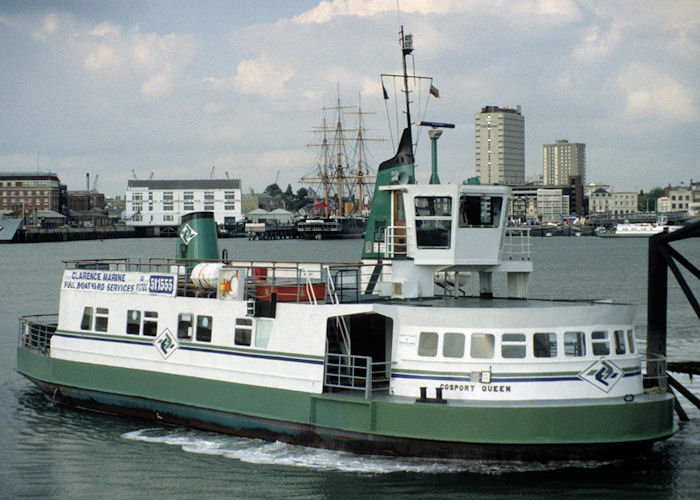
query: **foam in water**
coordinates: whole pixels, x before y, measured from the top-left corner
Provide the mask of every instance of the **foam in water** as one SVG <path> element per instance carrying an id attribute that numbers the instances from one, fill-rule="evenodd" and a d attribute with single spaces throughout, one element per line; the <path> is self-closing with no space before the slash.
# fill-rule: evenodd
<path id="1" fill-rule="evenodd" d="M 188 429 L 172 428 L 147 428 L 126 433 L 121 436 L 129 440 L 178 446 L 187 452 L 192 453 L 221 456 L 253 464 L 299 467 L 323 470 L 373 474 L 384 474 L 398 472 L 408 472 L 433 474 L 466 472 L 495 475 L 518 472 L 547 471 L 566 468 L 576 468 L 591 469 L 609 465 L 611 461 L 562 461 L 540 462 L 465 460 L 435 459 L 431 458 L 387 457 L 372 455 L 360 455 L 347 452 L 306 447 L 278 442 L 272 442 L 210 433 Z"/>

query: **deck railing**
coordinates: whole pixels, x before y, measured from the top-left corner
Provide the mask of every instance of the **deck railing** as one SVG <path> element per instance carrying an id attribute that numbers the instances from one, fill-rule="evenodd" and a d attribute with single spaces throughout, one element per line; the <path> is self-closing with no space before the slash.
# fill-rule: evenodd
<path id="1" fill-rule="evenodd" d="M 313 302 L 313 294 L 319 303 L 332 301 L 326 296 L 330 291 L 326 285 L 329 278 L 333 279 L 339 302 L 359 302 L 364 289 L 371 278 L 374 266 L 355 262 L 339 263 L 292 261 L 258 261 L 223 259 L 202 260 L 152 258 L 148 259 L 106 259 L 65 261 L 66 269 L 93 270 L 119 272 L 165 273 L 178 275 L 178 296 L 217 297 L 217 289 L 196 287 L 189 276 L 192 269 L 198 263 L 222 264 L 230 268 L 240 268 L 247 269 L 246 299 L 261 300 L 270 300 L 271 293 L 276 293 L 278 301 L 293 302 Z M 381 279 L 390 273 L 391 265 L 388 263 L 383 265 Z"/>
<path id="2" fill-rule="evenodd" d="M 649 392 L 653 391 L 665 393 L 668 389 L 668 377 L 666 371 L 666 358 L 662 355 L 640 351 L 642 358 L 642 372 L 644 389 Z"/>
<path id="3" fill-rule="evenodd" d="M 58 321 L 58 314 L 45 314 L 43 315 L 36 315 L 24 316 L 19 319 L 19 337 L 18 342 L 21 347 L 48 355 L 50 350 L 50 341 L 53 334 L 56 330 Z"/>
<path id="4" fill-rule="evenodd" d="M 373 362 L 371 356 L 364 356 L 330 353 L 326 353 L 324 361 L 325 371 L 324 379 L 325 387 L 342 391 L 354 391 L 363 393 L 365 399 L 371 399 L 374 392 L 385 391 L 389 389 L 391 362 Z"/>
<path id="5" fill-rule="evenodd" d="M 502 241 L 501 256 L 502 260 L 519 261 L 529 261 L 531 258 L 531 251 L 530 228 L 524 227 L 510 227 L 505 229 L 505 235 Z"/>

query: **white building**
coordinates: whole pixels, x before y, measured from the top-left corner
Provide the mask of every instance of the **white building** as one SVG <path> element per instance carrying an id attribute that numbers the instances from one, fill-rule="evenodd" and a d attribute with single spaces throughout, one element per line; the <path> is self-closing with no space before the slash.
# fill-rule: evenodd
<path id="1" fill-rule="evenodd" d="M 634 192 L 612 192 L 610 202 L 610 215 L 626 215 L 636 213 L 638 212 L 638 194 Z"/>
<path id="2" fill-rule="evenodd" d="M 538 215 L 543 222 L 560 222 L 563 216 L 569 215 L 570 211 L 570 199 L 569 195 L 565 194 L 563 190 L 558 188 L 539 188 L 537 191 L 537 209 Z"/>
<path id="3" fill-rule="evenodd" d="M 479 177 L 481 184 L 504 184 L 514 186 L 524 184 L 525 176 L 525 161 L 524 118 L 521 113 L 520 105 L 512 108 L 502 108 L 495 106 L 485 106 L 475 117 L 475 174 Z"/>
<path id="4" fill-rule="evenodd" d="M 585 184 L 586 176 L 586 161 L 585 144 L 581 143 L 570 143 L 566 140 L 556 140 L 554 144 L 547 144 L 543 145 L 543 179 L 545 185 L 566 185 L 570 184 L 569 177 L 576 176 L 580 176 L 582 184 Z"/>
<path id="5" fill-rule="evenodd" d="M 189 212 L 206 211 L 214 212 L 214 217 L 217 224 L 230 224 L 242 220 L 240 179 L 209 179 L 205 180 L 129 180 L 125 197 L 126 206 L 122 218 L 130 226 L 179 226 L 181 216 Z"/>
<path id="6" fill-rule="evenodd" d="M 596 215 L 608 215 L 610 212 L 612 197 L 611 193 L 606 189 L 602 187 L 599 187 L 591 192 L 588 197 L 589 203 L 589 213 L 591 216 Z"/>

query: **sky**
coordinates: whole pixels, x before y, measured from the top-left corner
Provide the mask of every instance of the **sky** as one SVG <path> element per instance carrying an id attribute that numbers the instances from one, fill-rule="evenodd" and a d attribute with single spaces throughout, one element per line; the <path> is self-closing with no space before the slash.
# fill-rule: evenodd
<path id="1" fill-rule="evenodd" d="M 520 105 L 525 119 L 526 176 L 542 175 L 542 146 L 560 139 L 587 144 L 587 181 L 609 184 L 617 191 L 642 190 L 700 180 L 700 5 L 697 1 L 447 0 L 224 0 L 22 1 L 0 0 L 0 171 L 54 171 L 70 190 L 85 189 L 87 172 L 107 196 L 124 195 L 128 179 L 194 179 L 223 178 L 241 179 L 243 189 L 260 191 L 276 180 L 282 189 L 303 187 L 300 178 L 311 173 L 317 152 L 309 145 L 319 141 L 311 131 L 322 123 L 325 107 L 361 104 L 367 136 L 385 140 L 368 143 L 370 168 L 394 154 L 398 97 L 383 100 L 380 73 L 400 73 L 399 28 L 413 34 L 415 52 L 409 66 L 419 75 L 431 76 L 441 97 L 427 99 L 416 89 L 412 114 L 418 120 L 455 123 L 439 140 L 439 174 L 442 182 L 458 182 L 474 175 L 474 116 L 484 106 Z M 418 181 L 427 181 L 430 175 L 430 144 L 426 133 L 421 133 L 416 148 Z"/>

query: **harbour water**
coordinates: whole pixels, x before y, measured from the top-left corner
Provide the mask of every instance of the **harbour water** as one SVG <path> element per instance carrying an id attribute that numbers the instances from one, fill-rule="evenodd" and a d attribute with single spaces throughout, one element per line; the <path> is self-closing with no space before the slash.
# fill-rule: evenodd
<path id="1" fill-rule="evenodd" d="M 57 243 L 0 245 L 0 498 L 30 497 L 155 498 L 225 497 L 232 498 L 394 498 L 408 496 L 419 498 L 640 498 L 700 498 L 700 410 L 680 399 L 692 421 L 681 424 L 679 432 L 644 455 L 613 461 L 557 462 L 538 463 L 436 460 L 364 456 L 233 437 L 63 407 L 50 401 L 15 371 L 18 315 L 57 312 L 62 260 L 82 258 L 159 257 L 174 255 L 174 239 L 130 239 Z M 647 241 L 642 239 L 534 238 L 533 247 L 534 273 L 530 281 L 531 298 L 605 298 L 639 305 L 635 322 L 639 341 L 645 338 L 646 307 Z M 258 259 L 357 261 L 362 244 L 361 240 L 311 241 L 298 240 L 252 241 L 238 239 L 219 242 L 233 258 Z M 669 358 L 675 361 L 700 359 L 700 323 L 676 282 L 669 278 Z M 700 267 L 700 244 L 693 240 L 677 243 L 676 248 L 693 263 Z M 677 376 L 684 385 L 700 396 L 700 380 Z M 700 297 L 698 280 L 690 278 L 696 297 Z"/>

